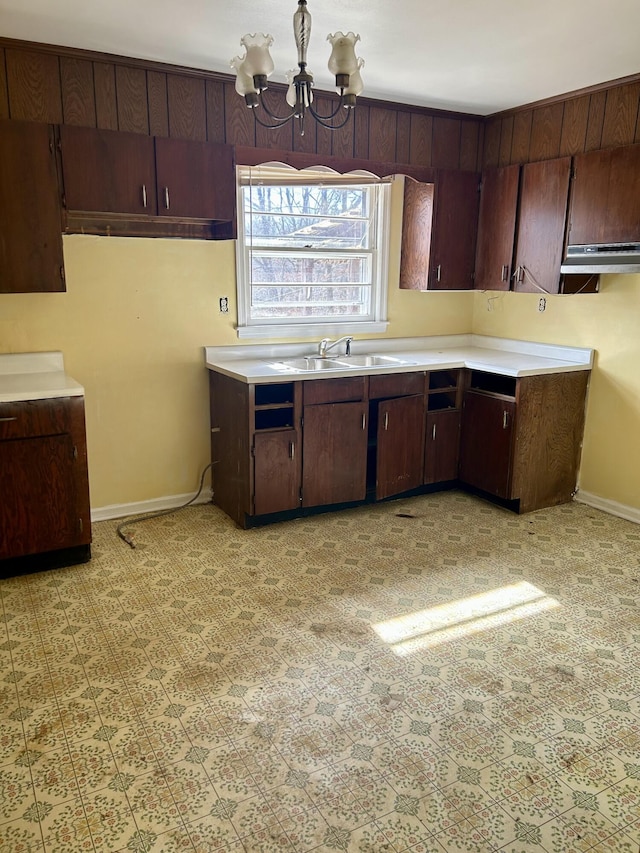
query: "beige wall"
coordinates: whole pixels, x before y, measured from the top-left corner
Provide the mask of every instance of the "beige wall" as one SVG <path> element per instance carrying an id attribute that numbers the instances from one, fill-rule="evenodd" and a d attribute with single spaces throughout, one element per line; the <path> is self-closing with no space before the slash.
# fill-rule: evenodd
<path id="1" fill-rule="evenodd" d="M 98 237 L 76 235 L 64 237 L 67 293 L 0 296 L 0 352 L 62 350 L 68 372 L 85 387 L 91 501 L 93 509 L 194 492 L 209 457 L 208 385 L 203 356 L 203 346 L 236 344 L 235 243 Z M 470 327 L 473 308 L 472 294 L 425 294 L 397 290 L 399 258 L 399 225 L 393 229 L 390 258 L 389 337 L 466 332 Z M 219 296 L 229 296 L 231 313 L 222 316 L 218 309 Z"/>
<path id="2" fill-rule="evenodd" d="M 502 294 L 478 293 L 474 295 L 473 332 L 480 334 L 594 348 L 597 352 L 590 386 L 579 488 L 600 498 L 640 510 L 640 275 L 602 276 L 600 294 L 546 296 L 546 312 L 538 313 L 539 294 Z"/>
<path id="3" fill-rule="evenodd" d="M 0 352 L 62 349 L 68 372 L 85 386 L 92 508 L 192 493 L 209 458 L 207 376 L 203 364 L 203 346 L 238 344 L 234 328 L 236 317 L 234 243 L 79 236 L 64 237 L 67 293 L 0 296 Z M 539 314 L 537 294 L 425 293 L 398 290 L 399 246 L 399 216 L 393 215 L 389 278 L 389 337 L 474 333 L 596 348 L 597 358 L 591 384 L 580 483 L 583 490 L 640 510 L 640 350 L 640 276 L 604 276 L 600 294 L 547 297 L 547 311 Z M 229 296 L 231 313 L 222 316 L 217 309 L 219 296 Z"/>

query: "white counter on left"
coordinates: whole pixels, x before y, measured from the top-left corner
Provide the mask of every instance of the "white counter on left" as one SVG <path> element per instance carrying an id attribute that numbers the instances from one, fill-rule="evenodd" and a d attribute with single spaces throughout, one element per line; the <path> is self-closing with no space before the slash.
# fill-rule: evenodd
<path id="1" fill-rule="evenodd" d="M 48 352 L 0 354 L 0 403 L 78 396 L 84 396 L 84 388 L 64 371 L 63 354 L 57 350 Z"/>

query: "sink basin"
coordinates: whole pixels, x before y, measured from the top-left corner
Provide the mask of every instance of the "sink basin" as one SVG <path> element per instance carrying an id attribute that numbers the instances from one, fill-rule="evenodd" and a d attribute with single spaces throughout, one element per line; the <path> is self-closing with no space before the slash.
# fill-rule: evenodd
<path id="1" fill-rule="evenodd" d="M 270 362 L 270 366 L 280 370 L 299 372 L 312 372 L 324 370 L 349 369 L 350 365 L 337 360 L 312 356 L 304 357 L 284 359 L 276 362 Z"/>
<path id="2" fill-rule="evenodd" d="M 351 355 L 339 359 L 340 364 L 351 367 L 366 367 L 402 365 L 410 365 L 416 363 L 405 359 L 401 359 L 389 356 L 375 355 Z"/>
<path id="3" fill-rule="evenodd" d="M 277 361 L 269 362 L 270 366 L 279 370 L 290 372 L 313 372 L 325 370 L 340 370 L 355 369 L 361 367 L 389 367 L 416 364 L 414 362 L 389 356 L 373 355 L 353 355 L 333 358 L 323 358 L 319 356 L 307 356 L 284 359 Z"/>

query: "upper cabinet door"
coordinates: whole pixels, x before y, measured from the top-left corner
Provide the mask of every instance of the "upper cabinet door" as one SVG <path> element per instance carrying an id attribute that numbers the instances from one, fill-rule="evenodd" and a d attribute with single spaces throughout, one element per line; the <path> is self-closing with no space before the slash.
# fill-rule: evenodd
<path id="1" fill-rule="evenodd" d="M 433 211 L 434 184 L 421 182 L 405 175 L 404 180 L 404 198 L 399 288 L 424 291 L 428 289 Z"/>
<path id="2" fill-rule="evenodd" d="M 222 144 L 156 137 L 156 153 L 158 213 L 164 216 L 213 220 L 232 221 L 235 217 L 235 177 L 233 147 Z"/>
<path id="3" fill-rule="evenodd" d="M 574 245 L 599 243 L 640 242 L 640 144 L 618 148 L 594 151 L 576 156 L 574 161 L 575 175 L 572 183 L 568 243 Z"/>
<path id="4" fill-rule="evenodd" d="M 482 179 L 475 275 L 475 289 L 510 290 L 511 268 L 515 232 L 520 166 L 516 164 L 511 166 L 489 169 L 483 172 Z"/>
<path id="5" fill-rule="evenodd" d="M 1 121 L 0 126 L 0 292 L 64 291 L 61 209 L 52 126 L 33 122 Z"/>
<path id="6" fill-rule="evenodd" d="M 464 290 L 473 288 L 473 282 L 478 216 L 478 193 L 479 175 L 474 172 L 442 170 L 437 175 L 431 255 L 429 288 L 441 290 Z"/>
<path id="7" fill-rule="evenodd" d="M 571 166 L 571 157 L 559 158 L 523 165 L 520 195 L 515 257 L 514 290 L 522 292 L 557 293 L 559 288 L 560 272 L 563 250 Z"/>
<path id="8" fill-rule="evenodd" d="M 88 211 L 155 215 L 157 211 L 155 185 L 154 138 L 143 135 L 63 125 L 60 128 L 66 207 L 72 211 Z"/>

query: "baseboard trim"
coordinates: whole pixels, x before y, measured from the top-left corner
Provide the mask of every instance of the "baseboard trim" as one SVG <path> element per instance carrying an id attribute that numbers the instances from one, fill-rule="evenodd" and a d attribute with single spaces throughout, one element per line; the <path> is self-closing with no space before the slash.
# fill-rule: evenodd
<path id="1" fill-rule="evenodd" d="M 92 509 L 91 514 L 91 522 L 97 522 L 157 512 L 163 510 L 179 508 L 193 498 L 192 492 L 187 494 L 167 496 L 160 498 L 124 504 L 109 505 Z M 192 504 L 199 504 L 210 503 L 212 499 L 212 493 L 210 488 L 205 488 L 202 493 Z"/>
<path id="2" fill-rule="evenodd" d="M 612 500 L 603 498 L 585 491 L 579 490 L 575 496 L 574 500 L 588 505 L 594 508 L 635 523 L 640 524 L 640 509 L 622 504 Z"/>

